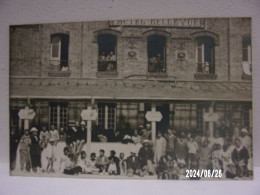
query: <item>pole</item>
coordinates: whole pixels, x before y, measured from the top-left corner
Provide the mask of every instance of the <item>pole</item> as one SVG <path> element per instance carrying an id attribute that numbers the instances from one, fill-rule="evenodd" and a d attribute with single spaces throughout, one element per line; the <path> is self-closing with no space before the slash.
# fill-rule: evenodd
<path id="1" fill-rule="evenodd" d="M 24 119 L 24 130 L 27 129 L 29 129 L 29 119 Z M 27 106 L 25 106 L 25 110 L 27 111 L 28 114 L 29 107 Z M 28 116 L 27 115 L 27 117 L 28 117 Z"/>
<path id="2" fill-rule="evenodd" d="M 155 146 L 156 136 L 156 122 L 154 121 L 153 120 L 151 125 L 152 129 L 152 140 L 153 146 Z M 151 111 L 153 112 L 156 112 L 156 106 L 153 102 L 152 105 Z"/>
<path id="3" fill-rule="evenodd" d="M 91 127 L 92 129 L 91 125 L 92 127 L 91 120 L 87 120 L 87 156 L 90 157 L 91 151 L 91 132 L 92 130 Z M 91 110 L 91 106 L 88 106 L 87 109 L 90 110 Z"/>

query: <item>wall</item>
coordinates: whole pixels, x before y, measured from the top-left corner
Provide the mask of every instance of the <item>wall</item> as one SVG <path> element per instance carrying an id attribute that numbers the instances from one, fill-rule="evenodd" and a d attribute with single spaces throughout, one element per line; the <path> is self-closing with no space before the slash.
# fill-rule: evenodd
<path id="1" fill-rule="evenodd" d="M 166 48 L 167 74 L 169 78 L 173 77 L 184 80 L 193 80 L 197 68 L 196 61 L 196 41 L 192 36 L 193 33 L 205 30 L 215 33 L 219 36 L 219 45 L 215 45 L 215 71 L 217 75 L 217 80 L 228 80 L 230 75 L 230 80 L 241 80 L 242 68 L 242 35 L 251 33 L 251 22 L 250 18 L 211 18 L 205 20 L 205 29 L 189 28 L 175 28 L 163 27 L 159 28 L 139 26 L 137 27 L 109 27 L 108 21 L 80 22 L 52 24 L 45 24 L 29 26 L 12 26 L 10 32 L 10 42 L 11 46 L 10 59 L 11 75 L 16 76 L 38 76 L 47 77 L 50 70 L 50 53 L 51 49 L 50 38 L 51 34 L 56 33 L 64 33 L 69 34 L 69 57 L 70 77 L 82 78 L 91 77 L 96 77 L 98 56 L 98 45 L 94 38 L 95 31 L 109 28 L 120 33 L 117 42 L 117 65 L 118 77 L 122 78 L 134 75 L 147 75 L 148 71 L 146 33 L 151 30 L 158 31 L 163 31 L 168 34 Z M 183 49 L 187 55 L 187 60 L 181 61 L 176 59 L 176 52 Z M 128 51 L 136 51 L 136 58 L 129 58 Z M 229 67 L 229 54 L 230 56 L 230 70 Z M 228 43 L 231 44 L 228 51 Z"/>

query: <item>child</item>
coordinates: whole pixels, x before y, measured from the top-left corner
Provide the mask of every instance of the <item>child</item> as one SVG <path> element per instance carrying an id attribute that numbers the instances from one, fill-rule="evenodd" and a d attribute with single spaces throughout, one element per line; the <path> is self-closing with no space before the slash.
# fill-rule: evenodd
<path id="1" fill-rule="evenodd" d="M 185 160 L 183 159 L 179 160 L 178 161 L 178 167 L 179 167 L 178 171 L 179 179 L 183 180 L 187 179 L 186 176 L 186 169 L 187 171 Z"/>
<path id="2" fill-rule="evenodd" d="M 162 156 L 159 161 L 158 165 L 157 170 L 158 179 L 169 179 L 169 177 L 167 169 L 167 161 L 166 156 Z"/>
<path id="3" fill-rule="evenodd" d="M 31 139 L 29 134 L 29 130 L 27 129 L 26 128 L 23 137 L 22 135 L 19 145 L 18 149 L 19 147 L 20 161 L 20 167 L 21 171 L 27 171 L 25 170 L 29 171 L 31 166 L 30 156 L 29 151 L 29 146 L 31 143 Z"/>
<path id="4" fill-rule="evenodd" d="M 117 175 L 118 174 L 117 171 L 117 167 L 115 162 L 114 162 L 113 158 L 110 158 L 107 171 L 109 175 Z"/>
<path id="5" fill-rule="evenodd" d="M 199 147 L 196 141 L 194 140 L 195 136 L 193 134 L 190 138 L 190 140 L 187 145 L 188 147 L 188 168 L 191 169 L 195 169 L 199 168 L 197 166 L 197 160 L 198 160 L 197 156 L 199 148 Z"/>
<path id="6" fill-rule="evenodd" d="M 51 139 L 55 140 L 54 141 L 55 146 L 56 146 L 59 140 L 59 134 L 58 130 L 56 130 L 54 125 L 51 125 L 51 128 L 49 132 L 50 138 Z"/>
<path id="7" fill-rule="evenodd" d="M 47 147 L 47 144 L 50 137 L 49 133 L 50 132 L 46 130 L 46 126 L 44 126 L 43 125 L 42 130 L 39 135 L 39 139 L 40 139 L 39 143 L 41 147 L 42 149 L 43 147 L 43 149 Z"/>
<path id="8" fill-rule="evenodd" d="M 50 142 L 47 146 L 46 151 L 46 157 L 48 161 L 48 166 L 47 164 L 46 170 L 48 173 L 51 172 L 55 172 L 54 168 L 52 167 L 54 167 L 54 163 L 57 159 L 56 158 L 56 152 L 55 139 L 51 138 L 50 137 Z"/>
<path id="9" fill-rule="evenodd" d="M 223 162 L 222 164 L 221 151 L 221 146 L 219 144 L 215 144 L 213 145 L 212 158 L 212 169 L 215 170 L 221 170 L 222 168 Z"/>

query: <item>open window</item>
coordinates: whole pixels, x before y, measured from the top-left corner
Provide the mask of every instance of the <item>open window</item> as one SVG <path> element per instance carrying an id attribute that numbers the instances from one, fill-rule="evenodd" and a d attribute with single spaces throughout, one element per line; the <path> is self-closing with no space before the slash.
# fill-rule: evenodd
<path id="1" fill-rule="evenodd" d="M 166 37 L 159 35 L 151 35 L 147 37 L 147 42 L 148 60 L 148 72 L 153 73 L 165 73 L 166 71 L 166 54 Z"/>
<path id="2" fill-rule="evenodd" d="M 69 67 L 68 66 L 68 57 L 69 39 L 69 35 L 63 34 L 55 34 L 51 35 L 51 64 L 52 70 L 57 71 L 68 71 Z"/>
<path id="3" fill-rule="evenodd" d="M 243 36 L 242 45 L 243 48 L 242 49 L 243 66 L 243 74 L 246 75 L 252 75 L 252 58 L 251 41 L 251 36 Z"/>
<path id="4" fill-rule="evenodd" d="M 215 74 L 215 64 L 214 49 L 215 45 L 214 43 L 214 39 L 210 37 L 200 37 L 198 38 L 197 39 L 197 48 L 196 52 L 197 56 L 197 71 L 198 73 L 211 74 Z"/>
<path id="5" fill-rule="evenodd" d="M 116 49 L 117 43 L 117 38 L 115 35 L 109 34 L 102 34 L 98 35 L 98 71 L 103 72 L 116 72 L 117 70 L 117 56 L 116 58 L 117 53 Z"/>

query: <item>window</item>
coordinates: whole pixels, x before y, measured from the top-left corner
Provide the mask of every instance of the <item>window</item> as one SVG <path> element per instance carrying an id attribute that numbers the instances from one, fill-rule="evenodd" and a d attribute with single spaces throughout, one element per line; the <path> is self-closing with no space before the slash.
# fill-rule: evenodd
<path id="1" fill-rule="evenodd" d="M 68 123 L 68 105 L 65 103 L 52 103 L 49 108 L 50 110 L 50 124 L 48 125 L 55 125 L 56 128 L 59 129 L 62 127 L 62 128 L 67 129 Z"/>
<path id="2" fill-rule="evenodd" d="M 197 48 L 196 52 L 197 56 L 197 71 L 198 73 L 211 74 L 215 74 L 214 54 L 214 39 L 209 37 L 201 37 L 197 38 Z"/>
<path id="3" fill-rule="evenodd" d="M 245 36 L 243 37 L 242 46 L 243 47 L 242 50 L 243 66 L 243 73 L 246 75 L 252 75 L 252 59 L 251 42 L 251 36 Z"/>
<path id="4" fill-rule="evenodd" d="M 115 129 L 116 127 L 116 105 L 114 104 L 98 104 L 98 125 L 104 129 Z"/>
<path id="5" fill-rule="evenodd" d="M 68 54 L 69 40 L 69 36 L 65 34 L 55 34 L 51 36 L 51 61 L 52 69 L 58 71 L 67 71 L 68 69 Z"/>
<path id="6" fill-rule="evenodd" d="M 176 104 L 175 107 L 174 124 L 174 128 L 178 129 L 179 130 L 186 130 L 184 131 L 196 130 L 197 126 L 197 108 L 196 104 Z"/>
<path id="7" fill-rule="evenodd" d="M 165 73 L 166 71 L 166 54 L 166 37 L 159 35 L 151 35 L 147 37 L 147 42 L 148 60 L 148 72 L 153 73 Z"/>
<path id="8" fill-rule="evenodd" d="M 102 34 L 98 35 L 98 71 L 102 72 L 106 71 L 107 72 L 116 72 L 117 70 L 117 59 L 116 55 L 117 53 L 116 48 L 117 42 L 117 38 L 115 35 L 109 34 Z"/>

